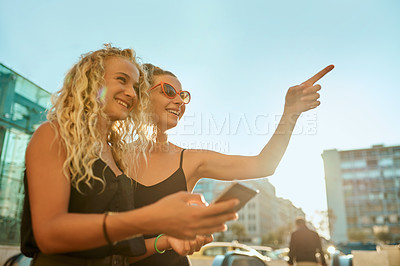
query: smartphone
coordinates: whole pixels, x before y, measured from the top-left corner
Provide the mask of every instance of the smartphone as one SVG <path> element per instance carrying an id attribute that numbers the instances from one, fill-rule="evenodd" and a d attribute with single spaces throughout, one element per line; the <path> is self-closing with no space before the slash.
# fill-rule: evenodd
<path id="1" fill-rule="evenodd" d="M 216 203 L 236 198 L 241 202 L 229 211 L 234 211 L 236 212 L 240 210 L 247 202 L 257 194 L 259 193 L 259 190 L 256 190 L 236 181 L 235 181 L 223 190 L 221 193 L 212 203 Z"/>

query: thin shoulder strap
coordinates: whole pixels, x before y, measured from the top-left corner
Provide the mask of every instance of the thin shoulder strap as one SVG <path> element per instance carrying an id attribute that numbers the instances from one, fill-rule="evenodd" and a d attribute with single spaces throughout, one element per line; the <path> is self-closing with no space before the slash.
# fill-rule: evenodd
<path id="1" fill-rule="evenodd" d="M 182 168 L 183 158 L 183 153 L 185 150 L 184 148 L 181 152 L 180 159 L 180 168 Z"/>

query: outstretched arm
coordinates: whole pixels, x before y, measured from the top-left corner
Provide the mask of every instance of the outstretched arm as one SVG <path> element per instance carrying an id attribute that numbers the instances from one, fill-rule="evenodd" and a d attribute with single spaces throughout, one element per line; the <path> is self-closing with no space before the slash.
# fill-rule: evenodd
<path id="1" fill-rule="evenodd" d="M 244 179 L 263 177 L 268 176 L 273 174 L 285 152 L 297 120 L 301 113 L 315 108 L 320 105 L 318 92 L 322 86 L 314 84 L 334 68 L 331 64 L 309 79 L 299 85 L 291 87 L 286 94 L 284 111 L 281 119 L 271 139 L 257 156 L 238 156 L 226 155 L 210 151 L 203 151 L 189 150 L 186 156 L 193 157 L 187 161 L 196 161 L 196 165 L 193 166 L 194 170 L 191 176 L 193 176 L 192 180 L 188 180 L 189 186 L 194 185 L 201 177 L 206 177 L 223 180 Z"/>

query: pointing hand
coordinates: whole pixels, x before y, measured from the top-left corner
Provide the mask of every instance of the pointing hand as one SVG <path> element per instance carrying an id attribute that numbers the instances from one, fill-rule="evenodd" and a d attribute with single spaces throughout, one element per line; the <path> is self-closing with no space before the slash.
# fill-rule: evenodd
<path id="1" fill-rule="evenodd" d="M 289 88 L 285 98 L 285 108 L 284 112 L 290 114 L 294 114 L 299 115 L 303 112 L 313 109 L 320 105 L 320 101 L 318 101 L 320 95 L 318 92 L 322 87 L 318 84 L 314 84 L 332 70 L 334 67 L 333 65 L 329 65 L 309 79 L 299 85 L 294 86 Z"/>

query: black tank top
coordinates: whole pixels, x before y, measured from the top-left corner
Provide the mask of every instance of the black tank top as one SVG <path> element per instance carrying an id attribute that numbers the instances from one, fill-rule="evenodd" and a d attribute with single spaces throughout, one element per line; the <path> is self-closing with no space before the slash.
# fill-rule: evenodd
<path id="1" fill-rule="evenodd" d="M 106 183 L 106 187 L 102 193 L 103 186 L 99 181 L 93 180 L 91 181 L 92 188 L 84 184 L 80 186 L 82 193 L 79 193 L 73 185 L 71 188 L 69 206 L 69 213 L 93 213 L 118 212 L 128 211 L 134 209 L 134 188 L 137 183 L 123 174 L 116 176 L 109 166 L 99 158 L 93 165 L 93 174 L 98 177 L 103 177 Z M 138 256 L 144 254 L 146 250 L 143 237 L 140 237 L 122 241 L 113 246 L 105 246 L 89 250 L 68 253 L 62 255 L 68 255 L 88 259 L 101 258 L 112 255 Z M 21 226 L 21 249 L 22 253 L 29 257 L 33 257 L 40 251 L 35 241 L 33 233 L 26 174 L 25 170 L 24 182 L 25 194 L 23 212 Z"/>
<path id="2" fill-rule="evenodd" d="M 137 182 L 134 195 L 135 199 L 135 207 L 139 208 L 153 203 L 168 195 L 181 191 L 187 191 L 187 187 L 185 175 L 182 168 L 184 150 L 182 150 L 180 157 L 180 163 L 179 167 L 171 176 L 157 184 L 150 186 L 145 186 Z M 135 263 L 131 264 L 131 266 L 185 266 L 190 265 L 189 259 L 185 256 L 181 256 L 172 250 L 168 250 L 162 254 L 157 253 Z M 145 238 L 152 238 L 164 232 L 160 232 L 157 234 L 149 235 L 145 235 Z"/>

